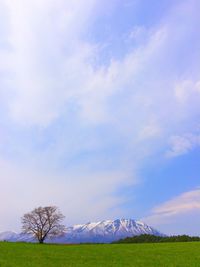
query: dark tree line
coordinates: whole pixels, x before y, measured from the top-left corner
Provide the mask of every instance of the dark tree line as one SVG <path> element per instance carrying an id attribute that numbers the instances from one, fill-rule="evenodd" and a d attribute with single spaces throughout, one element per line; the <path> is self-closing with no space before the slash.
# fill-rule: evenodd
<path id="1" fill-rule="evenodd" d="M 185 242 L 200 241 L 200 237 L 196 236 L 192 237 L 187 235 L 167 236 L 157 236 L 153 235 L 143 234 L 144 235 L 132 236 L 134 237 L 129 237 L 122 239 L 119 240 L 112 243 L 154 243 L 171 242 Z"/>

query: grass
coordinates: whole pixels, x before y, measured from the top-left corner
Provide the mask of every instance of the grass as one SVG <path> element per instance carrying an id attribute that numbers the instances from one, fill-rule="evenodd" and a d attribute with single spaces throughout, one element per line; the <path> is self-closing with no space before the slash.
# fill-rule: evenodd
<path id="1" fill-rule="evenodd" d="M 14 243 L 0 242 L 0 267 L 78 267 L 130 267 L 200 267 L 200 242 L 151 244 L 129 244 L 95 245 L 46 245 L 18 243 Z"/>

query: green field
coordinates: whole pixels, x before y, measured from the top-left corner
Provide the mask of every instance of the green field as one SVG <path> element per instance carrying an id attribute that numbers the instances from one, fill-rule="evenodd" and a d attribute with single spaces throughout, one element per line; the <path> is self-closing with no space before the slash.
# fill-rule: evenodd
<path id="1" fill-rule="evenodd" d="M 124 267 L 133 266 L 138 267 L 142 266 L 149 267 L 156 267 L 160 266 L 167 267 L 200 267 L 200 242 L 184 243 L 142 244 L 129 244 L 95 245 L 47 245 L 14 243 L 0 242 L 0 267 L 35 267 L 39 266 L 48 267 L 108 267 L 115 266 Z"/>

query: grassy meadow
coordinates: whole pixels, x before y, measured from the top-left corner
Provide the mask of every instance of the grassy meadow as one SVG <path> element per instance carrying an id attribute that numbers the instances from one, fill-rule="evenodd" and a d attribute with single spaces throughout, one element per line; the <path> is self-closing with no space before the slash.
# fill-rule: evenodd
<path id="1" fill-rule="evenodd" d="M 42 245 L 36 244 L 14 243 L 0 242 L 0 267 L 110 267 L 114 266 L 119 267 L 161 267 L 200 267 L 200 242 L 172 243 L 152 244 L 136 244 L 88 245 L 48 245 L 46 244 Z"/>

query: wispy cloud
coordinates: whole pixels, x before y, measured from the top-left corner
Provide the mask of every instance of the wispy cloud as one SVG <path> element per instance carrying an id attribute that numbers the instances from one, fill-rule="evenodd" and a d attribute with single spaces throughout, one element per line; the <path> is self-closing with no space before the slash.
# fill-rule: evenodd
<path id="1" fill-rule="evenodd" d="M 200 190 L 198 187 L 197 189 L 183 193 L 182 194 L 171 199 L 159 205 L 152 209 L 151 214 L 147 217 L 142 219 L 145 221 L 154 226 L 162 228 L 163 224 L 167 230 L 166 225 L 172 224 L 171 229 L 171 235 L 173 232 L 180 233 L 186 233 L 190 232 L 191 224 L 190 217 L 194 222 L 194 226 L 196 220 L 199 221 L 200 211 Z M 188 220 L 188 225 L 187 223 Z"/>
<path id="2" fill-rule="evenodd" d="M 1 203 L 5 203 L 0 206 L 0 213 L 2 216 L 0 224 L 0 231 L 5 230 L 5 226 L 9 229 L 20 229 L 20 217 L 28 210 L 37 206 L 44 205 L 56 205 L 60 207 L 64 214 L 66 214 L 66 224 L 69 225 L 80 222 L 85 222 L 89 220 L 98 220 L 109 217 L 114 218 L 123 212 L 120 208 L 121 204 L 126 201 L 123 196 L 119 197 L 115 193 L 119 185 L 128 186 L 132 183 L 129 174 L 112 171 L 92 172 L 86 168 L 81 173 L 77 170 L 64 172 L 64 173 L 53 172 L 47 169 L 39 170 L 28 167 L 22 167 L 4 160 L 0 160 L 1 176 L 6 182 L 2 182 L 0 198 Z"/>
<path id="3" fill-rule="evenodd" d="M 49 193 L 41 198 L 46 202 L 54 195 L 59 204 L 68 202 L 72 206 L 70 215 L 82 202 L 73 203 L 71 192 L 78 191 L 79 196 L 87 207 L 95 196 L 100 199 L 98 205 L 103 207 L 99 214 L 107 214 L 111 207 L 116 209 L 123 196 L 114 194 L 124 186 L 138 182 L 137 169 L 142 168 L 147 157 L 155 158 L 162 153 L 164 158 L 166 150 L 172 156 L 186 153 L 199 144 L 195 135 L 200 110 L 199 85 L 199 49 L 200 41 L 198 27 L 200 21 L 198 12 L 199 2 L 193 0 L 174 3 L 162 19 L 153 25 L 147 27 L 139 24 L 127 26 L 127 32 L 119 33 L 123 53 L 110 51 L 115 47 L 107 46 L 108 39 L 98 42 L 90 26 L 99 19 L 98 15 L 99 1 L 90 0 L 78 1 L 17 1 L 1 0 L 0 4 L 4 14 L 0 20 L 0 33 L 1 37 L 0 48 L 1 61 L 0 66 L 0 156 L 14 173 L 6 172 L 3 184 L 5 188 L 2 200 L 7 199 L 6 194 L 10 190 L 8 184 L 17 184 L 16 180 L 21 178 L 26 186 L 23 190 L 19 188 L 20 193 L 27 189 L 26 176 L 31 173 L 32 188 L 36 188 L 38 179 L 45 183 L 51 179 Z M 39 201 L 30 200 L 29 205 L 36 205 Z M 19 193 L 12 191 L 13 198 L 17 198 Z M 58 194 L 60 187 L 65 188 L 65 192 Z M 91 207 L 91 214 L 95 214 L 95 209 Z M 108 191 L 106 183 L 113 189 Z M 85 202 L 86 195 L 92 195 Z M 56 194 L 53 188 L 58 188 Z M 102 195 L 98 195 L 101 188 Z M 190 133 L 189 137 L 184 133 Z M 103 58 L 102 49 L 105 54 Z M 89 187 L 90 191 L 85 190 Z"/>
<path id="4" fill-rule="evenodd" d="M 200 189 L 195 189 L 197 190 L 187 192 L 182 194 L 179 196 L 153 209 L 153 213 L 156 215 L 170 216 L 174 215 L 178 213 L 184 213 L 194 209 L 200 209 Z"/>
<path id="5" fill-rule="evenodd" d="M 166 156 L 169 157 L 175 157 L 186 154 L 192 150 L 200 145 L 200 135 L 198 134 L 185 134 L 182 136 L 173 136 L 170 138 L 170 142 L 171 148 L 166 152 Z"/>

